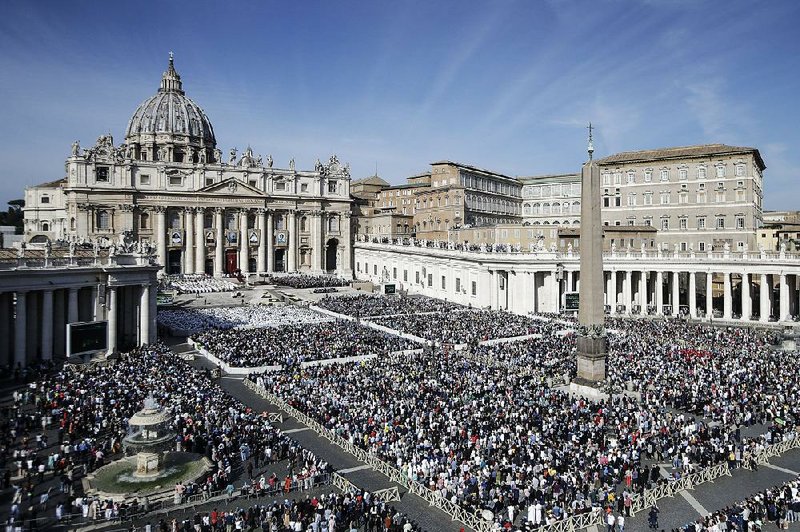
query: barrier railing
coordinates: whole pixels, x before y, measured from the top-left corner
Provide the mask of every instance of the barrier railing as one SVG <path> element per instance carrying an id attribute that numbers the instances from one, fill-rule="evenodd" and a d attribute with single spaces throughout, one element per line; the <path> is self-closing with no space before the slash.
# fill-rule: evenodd
<path id="1" fill-rule="evenodd" d="M 752 470 L 755 465 L 763 465 L 768 463 L 769 458 L 780 455 L 792 449 L 800 447 L 800 435 L 797 431 L 792 431 L 790 436 L 777 443 L 772 444 L 757 452 L 751 453 L 746 453 L 743 457 L 743 467 Z"/>

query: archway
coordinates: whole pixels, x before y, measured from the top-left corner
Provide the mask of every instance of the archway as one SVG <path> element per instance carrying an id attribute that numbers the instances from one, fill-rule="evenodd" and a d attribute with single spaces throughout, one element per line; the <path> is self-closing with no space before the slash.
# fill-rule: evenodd
<path id="1" fill-rule="evenodd" d="M 335 271 L 337 268 L 337 257 L 338 247 L 339 243 L 337 239 L 330 239 L 327 244 L 326 251 L 326 256 L 325 267 L 326 271 Z"/>
<path id="2" fill-rule="evenodd" d="M 182 266 L 182 250 L 178 249 L 171 249 L 168 253 L 168 257 L 167 274 L 180 274 Z"/>
<path id="3" fill-rule="evenodd" d="M 36 235 L 30 239 L 30 243 L 33 244 L 46 244 L 49 240 L 48 236 L 42 235 Z"/>

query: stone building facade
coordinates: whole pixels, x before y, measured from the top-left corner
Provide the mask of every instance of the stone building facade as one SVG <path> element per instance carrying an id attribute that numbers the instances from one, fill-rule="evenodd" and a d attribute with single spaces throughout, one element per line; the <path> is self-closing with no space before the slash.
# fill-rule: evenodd
<path id="1" fill-rule="evenodd" d="M 67 175 L 61 187 L 64 198 L 63 218 L 66 225 L 62 234 L 45 229 L 34 221 L 44 217 L 41 202 L 25 208 L 28 241 L 59 238 L 70 240 L 98 240 L 110 246 L 124 237 L 153 247 L 165 273 L 206 273 L 214 275 L 304 271 L 311 272 L 333 272 L 345 276 L 352 276 L 350 223 L 351 207 L 349 166 L 341 163 L 334 154 L 324 163 L 318 160 L 313 170 L 297 170 L 293 158 L 286 168 L 276 168 L 271 155 L 264 160 L 249 147 L 240 154 L 233 147 L 225 158 L 217 144 L 213 127 L 203 110 L 186 96 L 171 57 L 157 93 L 143 102 L 134 112 L 121 145 L 115 146 L 111 134 L 101 136 L 91 148 L 82 150 L 76 141 L 66 163 Z M 33 187 L 28 193 L 40 197 L 44 187 Z"/>

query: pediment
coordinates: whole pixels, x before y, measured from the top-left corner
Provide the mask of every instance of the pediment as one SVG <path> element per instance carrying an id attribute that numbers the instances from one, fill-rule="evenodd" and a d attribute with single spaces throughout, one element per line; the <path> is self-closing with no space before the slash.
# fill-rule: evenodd
<path id="1" fill-rule="evenodd" d="M 260 198 L 266 196 L 263 192 L 249 184 L 233 178 L 229 178 L 223 181 L 201 188 L 196 192 L 210 194 L 243 197 L 256 197 Z"/>

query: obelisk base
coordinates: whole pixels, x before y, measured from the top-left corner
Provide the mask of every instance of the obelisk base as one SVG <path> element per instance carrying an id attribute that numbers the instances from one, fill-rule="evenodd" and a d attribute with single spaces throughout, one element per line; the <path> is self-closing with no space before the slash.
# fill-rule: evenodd
<path id="1" fill-rule="evenodd" d="M 595 383 L 606 379 L 606 366 L 607 342 L 605 336 L 584 336 L 582 335 L 577 338 L 577 380 L 583 383 Z"/>

